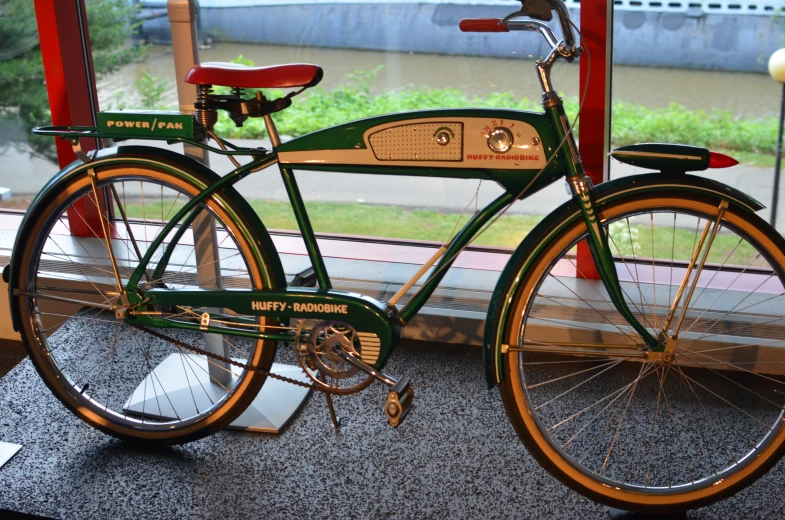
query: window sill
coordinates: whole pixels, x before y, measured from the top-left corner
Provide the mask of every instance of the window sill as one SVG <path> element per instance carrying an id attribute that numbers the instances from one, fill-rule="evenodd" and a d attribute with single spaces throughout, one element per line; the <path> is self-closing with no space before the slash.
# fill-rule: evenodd
<path id="1" fill-rule="evenodd" d="M 469 248 L 460 255 L 424 308 L 402 331 L 403 338 L 437 342 L 482 345 L 486 314 L 496 283 L 511 254 L 510 250 L 498 248 Z M 441 244 L 432 243 L 321 234 L 317 239 L 335 288 L 365 294 L 380 301 L 387 301 L 411 278 Z M 577 278 L 570 260 L 556 267 L 562 276 L 559 283 L 546 283 L 541 287 L 548 295 L 539 306 L 538 319 L 530 324 L 532 334 L 545 334 L 549 343 L 564 335 L 565 342 L 614 343 L 612 336 L 619 331 L 611 323 L 597 322 L 598 316 L 575 304 L 575 295 L 582 294 L 592 309 L 608 305 L 601 282 Z M 765 340 L 752 363 L 776 358 L 785 342 L 777 340 L 785 335 L 778 332 L 777 317 L 785 316 L 785 309 L 769 304 L 762 315 L 749 315 L 745 321 L 723 320 L 721 334 L 712 334 L 711 343 L 743 342 L 749 335 L 750 327 L 759 324 Z M 272 230 L 271 235 L 278 251 L 288 280 L 311 266 L 303 241 L 296 232 Z M 9 263 L 16 232 L 23 216 L 22 212 L 0 211 L 0 269 Z M 778 293 L 777 288 L 761 283 L 765 275 L 750 273 L 736 274 L 734 285 L 757 292 L 765 301 L 767 293 Z M 713 276 L 705 289 L 704 300 L 725 308 L 733 308 L 741 296 L 712 285 Z M 650 272 L 655 279 L 668 279 L 656 273 L 660 269 L 671 269 L 652 265 L 642 273 L 640 285 L 645 301 L 656 301 L 656 286 L 644 277 Z M 0 301 L 0 338 L 16 339 L 9 324 L 8 301 L 4 296 Z M 619 280 L 632 291 L 631 273 L 618 263 Z M 72 274 L 66 284 L 83 284 L 86 279 Z M 670 274 L 679 280 L 684 275 L 683 270 L 677 269 Z M 559 327 L 559 323 L 583 324 L 587 326 Z M 590 337 L 575 337 L 582 329 Z M 417 285 L 408 294 L 414 294 Z"/>
<path id="2" fill-rule="evenodd" d="M 472 247 L 462 252 L 424 308 L 403 330 L 403 338 L 477 345 L 481 345 L 486 313 L 496 283 L 512 252 L 508 248 Z M 335 288 L 362 293 L 380 300 L 389 299 L 409 280 L 441 244 L 429 242 L 324 234 L 317 234 L 317 240 Z M 298 232 L 271 229 L 271 235 L 279 254 L 288 281 L 311 265 L 303 242 Z M 14 240 L 24 212 L 13 210 L 0 210 L 0 269 L 10 262 Z M 2 297 L 0 324 L 8 319 L 7 300 Z M 4 327 L 0 337 L 6 337 L 6 330 L 11 331 L 11 326 Z"/>

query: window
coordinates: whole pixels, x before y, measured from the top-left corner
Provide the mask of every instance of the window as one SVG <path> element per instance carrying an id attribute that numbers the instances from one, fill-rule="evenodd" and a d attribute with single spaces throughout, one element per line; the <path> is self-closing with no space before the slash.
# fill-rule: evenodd
<path id="1" fill-rule="evenodd" d="M 515 10 L 514 3 L 490 5 L 423 4 L 413 12 L 411 4 L 339 4 L 296 2 L 286 5 L 263 5 L 259 2 L 202 0 L 199 4 L 200 56 L 201 62 L 228 61 L 257 66 L 302 62 L 321 64 L 326 74 L 320 85 L 295 98 L 292 106 L 273 116 L 285 141 L 322 128 L 380 114 L 431 108 L 487 107 L 523 108 L 540 112 L 540 88 L 531 62 L 548 52 L 544 41 L 535 33 L 495 34 L 464 34 L 457 27 L 464 17 L 503 16 Z M 493 181 L 485 181 L 300 171 L 295 174 L 316 232 L 440 241 L 448 240 L 462 212 L 462 221 L 503 192 Z M 135 108 L 176 109 L 178 105 L 165 2 L 141 2 L 139 41 L 148 44 L 142 59 L 100 79 L 98 91 L 101 109 Z M 560 182 L 532 200 L 516 204 L 489 232 L 478 239 L 479 244 L 514 247 L 539 219 L 567 197 Z M 272 229 L 297 229 L 276 165 L 239 182 L 238 188 Z M 219 135 L 244 146 L 270 146 L 261 119 L 248 120 L 239 128 L 223 113 L 215 129 Z M 554 81 L 572 101 L 577 97 L 578 64 L 564 65 L 554 73 Z M 222 174 L 234 168 L 227 158 L 211 155 L 211 167 Z"/>
<path id="2" fill-rule="evenodd" d="M 46 117 L 48 106 L 43 70 L 38 49 L 37 29 L 33 3 L 25 0 L 0 0 L 0 90 L 3 94 L 0 98 L 0 160 L 2 164 L 0 171 L 0 208 L 25 209 L 33 197 L 49 178 L 59 170 L 51 139 L 38 138 L 30 135 L 29 129 L 36 124 L 48 124 Z"/>
<path id="3" fill-rule="evenodd" d="M 612 140 L 614 147 L 639 142 L 664 142 L 692 144 L 729 154 L 741 163 L 731 168 L 697 173 L 714 178 L 740 189 L 770 207 L 772 200 L 773 170 L 777 131 L 775 117 L 780 103 L 781 87 L 765 73 L 768 56 L 783 44 L 785 33 L 782 17 L 760 12 L 756 3 L 723 4 L 704 2 L 669 8 L 636 9 L 629 5 L 616 5 L 614 15 L 614 61 L 613 74 Z M 638 169 L 612 161 L 611 178 L 637 173 Z M 777 218 L 779 229 L 785 229 L 785 216 Z M 768 219 L 768 209 L 760 213 Z M 777 9 L 783 8 L 782 2 L 777 2 Z"/>

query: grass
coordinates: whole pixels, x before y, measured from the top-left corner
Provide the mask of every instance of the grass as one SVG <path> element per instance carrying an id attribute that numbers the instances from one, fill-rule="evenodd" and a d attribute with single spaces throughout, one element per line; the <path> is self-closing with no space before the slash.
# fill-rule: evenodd
<path id="1" fill-rule="evenodd" d="M 674 261 L 689 262 L 705 225 L 705 220 L 697 221 L 688 227 L 674 227 L 667 225 L 652 226 L 643 224 L 629 225 L 625 220 L 611 223 L 611 247 L 616 255 L 632 256 L 633 250 L 636 257 L 649 258 L 655 257 L 664 260 L 671 260 L 671 254 Z M 747 241 L 741 242 L 737 235 L 721 231 L 714 239 L 707 259 L 708 263 L 742 266 L 757 266 L 760 262 L 757 253 Z"/>
<path id="2" fill-rule="evenodd" d="M 775 165 L 776 155 L 772 154 L 759 153 L 746 151 L 722 149 L 716 149 L 715 151 L 729 155 L 738 160 L 741 164 L 769 169 L 773 170 Z"/>
<path id="3" fill-rule="evenodd" d="M 414 209 L 391 206 L 371 206 L 363 204 L 330 203 L 322 202 L 307 202 L 306 206 L 314 229 L 319 232 L 432 241 L 447 241 L 454 230 L 465 224 L 470 215 L 461 216 L 457 214 L 424 209 Z M 508 247 L 515 247 L 541 219 L 542 217 L 525 215 L 504 215 L 476 240 L 475 244 Z M 298 229 L 288 202 L 257 200 L 248 201 L 269 229 Z"/>
<path id="4" fill-rule="evenodd" d="M 423 109 L 476 107 L 534 111 L 542 111 L 539 101 L 516 97 L 512 92 L 492 92 L 471 98 L 456 88 L 441 89 L 405 87 L 399 90 L 373 94 L 371 86 L 382 65 L 373 70 L 348 73 L 346 83 L 330 91 L 317 87 L 296 98 L 290 108 L 272 115 L 281 134 L 294 137 L 355 120 L 385 114 Z M 773 165 L 776 151 L 777 121 L 774 116 L 759 118 L 739 118 L 724 110 L 691 110 L 673 102 L 667 108 L 651 109 L 641 104 L 615 101 L 612 108 L 612 140 L 614 147 L 646 142 L 683 143 L 706 147 L 734 155 L 743 163 L 768 167 Z M 227 138 L 257 139 L 266 137 L 263 120 L 259 118 L 249 119 L 239 129 L 224 111 L 219 111 L 219 118 L 215 128 L 218 134 Z M 146 75 L 134 85 L 144 108 L 160 108 L 160 94 L 167 89 L 166 80 Z M 565 98 L 565 110 L 573 118 L 578 111 L 578 98 Z M 273 99 L 283 96 L 283 91 L 263 91 L 268 98 Z M 239 55 L 235 62 L 253 66 L 251 61 Z M 217 94 L 229 94 L 229 88 L 215 88 Z M 256 90 L 246 89 L 246 96 L 253 96 Z M 581 127 L 579 123 L 576 129 L 579 137 Z"/>
<path id="5" fill-rule="evenodd" d="M 458 89 L 449 88 L 437 89 L 407 87 L 397 91 L 371 94 L 371 85 L 380 67 L 372 71 L 360 71 L 347 75 L 347 83 L 328 92 L 318 87 L 309 91 L 309 95 L 297 98 L 290 108 L 273 115 L 280 134 L 294 137 L 350 121 L 384 114 L 422 109 L 466 107 L 542 111 L 539 102 L 525 98 L 518 98 L 511 92 L 494 92 L 471 98 Z M 715 109 L 709 111 L 691 110 L 672 102 L 667 108 L 651 109 L 643 105 L 617 101 L 612 106 L 612 141 L 615 147 L 644 142 L 686 143 L 739 155 L 744 163 L 765 166 L 773 165 L 776 148 L 777 122 L 775 117 L 739 119 L 727 111 Z M 249 119 L 238 129 L 223 110 L 216 125 L 217 134 L 230 138 L 262 138 L 267 135 L 262 119 Z M 578 99 L 565 98 L 565 109 L 573 118 L 578 109 Z M 268 98 L 280 97 L 283 93 L 279 91 L 265 91 Z M 579 137 L 581 128 L 578 123 L 577 132 Z"/>
<path id="6" fill-rule="evenodd" d="M 374 206 L 356 203 L 308 202 L 306 206 L 313 226 L 317 232 L 443 242 L 447 241 L 455 230 L 466 222 L 469 216 L 423 209 L 414 209 L 391 206 Z M 689 228 L 663 225 L 652 226 L 621 221 L 611 225 L 612 247 L 615 253 L 637 257 L 670 259 L 672 248 L 674 260 L 688 262 L 706 221 L 701 221 L 698 231 L 691 224 Z M 515 248 L 543 217 L 526 215 L 503 215 L 488 230 L 475 240 L 473 244 Z M 739 244 L 738 236 L 720 233 L 716 237 L 708 258 L 709 263 L 737 265 L 748 265 L 757 255 L 748 243 Z M 289 202 L 257 199 L 250 199 L 249 203 L 268 229 L 298 230 Z M 139 203 L 126 204 L 128 218 L 142 219 L 145 214 L 149 220 L 172 214 L 182 203 L 165 200 L 161 203 L 147 202 L 144 213 Z"/>
<path id="7" fill-rule="evenodd" d="M 424 209 L 414 209 L 391 206 L 374 206 L 356 203 L 307 202 L 306 206 L 311 222 L 316 232 L 431 241 L 447 241 L 458 224 L 458 229 L 467 221 L 469 216 Z M 515 247 L 542 218 L 537 216 L 517 215 L 504 215 L 487 231 L 477 239 L 476 244 L 509 247 Z M 248 199 L 249 203 L 268 229 L 298 230 L 290 204 L 283 201 Z M 174 214 L 184 204 L 178 201 L 174 206 L 168 199 L 161 202 L 146 201 L 144 209 L 140 203 L 130 203 L 125 206 L 128 217 L 135 219 L 155 219 Z"/>

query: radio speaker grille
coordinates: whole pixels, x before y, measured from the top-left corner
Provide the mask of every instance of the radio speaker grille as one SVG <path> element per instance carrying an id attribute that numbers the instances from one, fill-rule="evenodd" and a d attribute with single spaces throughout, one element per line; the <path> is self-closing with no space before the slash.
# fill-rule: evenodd
<path id="1" fill-rule="evenodd" d="M 459 122 L 431 122 L 421 124 L 417 123 L 395 126 L 374 133 L 369 136 L 370 146 L 377 160 L 382 161 L 461 161 L 463 149 L 463 124 Z M 441 134 L 444 141 L 444 135 L 448 136 L 447 144 L 440 144 L 436 139 Z"/>

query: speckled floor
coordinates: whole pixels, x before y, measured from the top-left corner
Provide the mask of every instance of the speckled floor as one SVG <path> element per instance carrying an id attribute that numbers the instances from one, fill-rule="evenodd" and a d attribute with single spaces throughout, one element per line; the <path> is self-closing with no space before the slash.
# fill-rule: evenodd
<path id="1" fill-rule="evenodd" d="M 0 509 L 58 518 L 98 519 L 195 518 L 533 518 L 579 518 L 583 520 L 609 518 L 605 509 L 568 490 L 540 468 L 518 440 L 506 416 L 497 390 L 487 390 L 483 379 L 481 354 L 478 348 L 412 343 L 401 345 L 386 369 L 389 373 L 413 377 L 417 407 L 398 430 L 387 427 L 381 408 L 386 393 L 379 383 L 357 396 L 336 399 L 337 413 L 344 418 L 344 428 L 338 433 L 331 428 L 323 396 L 312 396 L 286 431 L 279 436 L 225 431 L 188 445 L 155 451 L 132 448 L 90 428 L 66 411 L 47 390 L 28 360 L 23 362 L 0 380 L 0 440 L 25 446 L 0 472 Z M 688 518 L 782 518 L 785 505 L 785 463 L 780 463 L 750 488 L 714 506 L 689 512 Z"/>
<path id="2" fill-rule="evenodd" d="M 26 353 L 23 344 L 20 342 L 0 339 L 0 379 L 18 364 L 25 357 Z"/>

